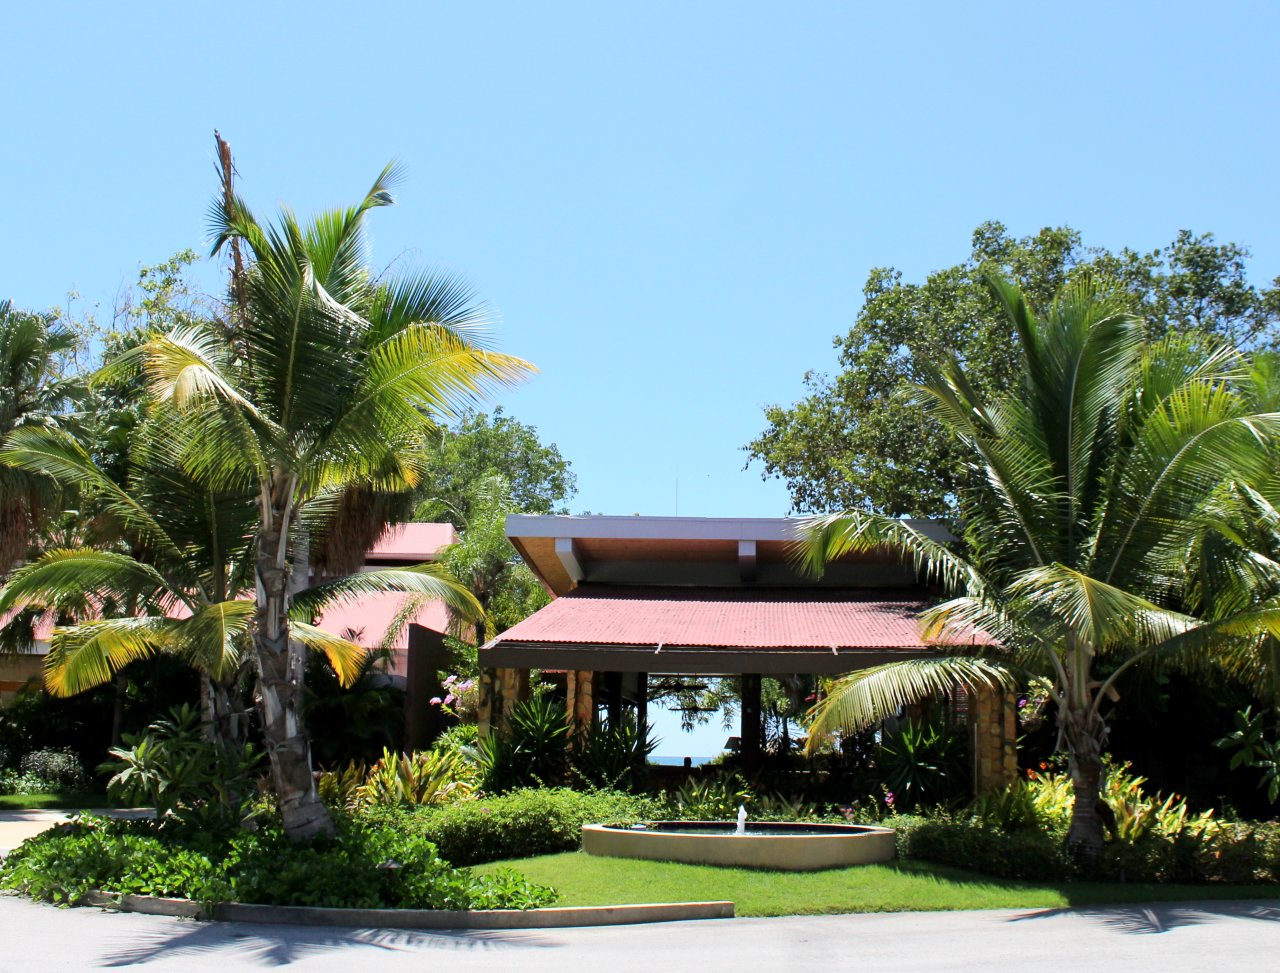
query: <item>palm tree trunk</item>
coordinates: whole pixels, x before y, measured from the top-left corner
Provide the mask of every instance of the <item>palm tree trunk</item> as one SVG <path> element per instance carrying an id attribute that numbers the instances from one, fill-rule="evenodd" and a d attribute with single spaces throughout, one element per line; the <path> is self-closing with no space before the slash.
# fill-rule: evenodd
<path id="1" fill-rule="evenodd" d="M 288 623 L 289 573 L 286 548 L 293 488 L 290 478 L 279 476 L 273 479 L 269 510 L 265 510 L 257 542 L 257 608 L 254 640 L 259 679 L 257 699 L 274 788 L 287 837 L 298 841 L 333 832 L 333 822 L 315 787 L 309 743 L 303 724 L 303 685 L 306 649 L 291 637 Z"/>
<path id="2" fill-rule="evenodd" d="M 1091 861 L 1099 857 L 1105 845 L 1104 821 L 1100 812 L 1102 781 L 1102 749 L 1107 730 L 1104 721 L 1089 707 L 1078 708 L 1069 705 L 1059 715 L 1068 754 L 1068 766 L 1073 785 L 1074 802 L 1067 840 L 1068 848 L 1083 859 Z"/>

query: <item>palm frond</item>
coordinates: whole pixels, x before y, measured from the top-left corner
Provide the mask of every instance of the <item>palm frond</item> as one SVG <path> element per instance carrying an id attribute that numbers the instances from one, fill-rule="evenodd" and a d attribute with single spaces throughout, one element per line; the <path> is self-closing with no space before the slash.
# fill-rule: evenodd
<path id="1" fill-rule="evenodd" d="M 828 695 L 816 704 L 810 713 L 808 745 L 814 748 L 822 737 L 839 732 L 854 732 L 867 728 L 896 714 L 901 708 L 960 687 L 974 692 L 981 688 L 996 688 L 1011 692 L 1015 687 L 1015 679 L 1010 670 L 994 662 L 976 658 L 957 656 L 941 656 L 937 658 L 906 660 L 860 670 L 842 677 L 829 687 Z"/>
<path id="2" fill-rule="evenodd" d="M 441 601 L 454 613 L 469 620 L 476 620 L 484 614 L 473 594 L 441 565 L 429 563 L 413 567 L 381 569 L 354 574 L 305 589 L 294 596 L 290 616 L 296 620 L 306 620 L 317 616 L 328 606 L 353 602 L 370 595 L 397 593 L 417 595 Z"/>
<path id="3" fill-rule="evenodd" d="M 68 697 L 109 682 L 117 671 L 132 662 L 169 649 L 172 645 L 178 622 L 161 616 L 139 616 L 86 621 L 73 626 L 55 628 L 51 641 L 51 650 L 45 661 L 44 682 L 50 694 L 59 697 Z"/>
<path id="4" fill-rule="evenodd" d="M 290 622 L 291 635 L 310 649 L 324 655 L 338 676 L 341 685 L 346 688 L 354 684 L 362 673 L 369 653 L 367 649 L 351 641 L 332 634 L 309 623 L 294 620 Z"/>
<path id="5" fill-rule="evenodd" d="M 46 552 L 37 560 L 16 570 L 0 592 L 0 615 L 21 607 L 53 607 L 73 604 L 91 606 L 110 602 L 121 605 L 138 601 L 154 603 L 164 595 L 171 600 L 182 600 L 182 593 L 171 588 L 164 576 L 153 567 L 124 554 L 90 549 L 55 549 Z"/>
<path id="6" fill-rule="evenodd" d="M 952 591 L 964 591 L 978 597 L 985 589 L 984 579 L 971 565 L 941 541 L 929 536 L 911 522 L 864 512 L 846 512 L 811 518 L 800 522 L 796 531 L 797 542 L 792 549 L 792 556 L 804 571 L 814 577 L 820 577 L 828 563 L 848 554 L 890 551 L 915 564 L 915 569 Z"/>

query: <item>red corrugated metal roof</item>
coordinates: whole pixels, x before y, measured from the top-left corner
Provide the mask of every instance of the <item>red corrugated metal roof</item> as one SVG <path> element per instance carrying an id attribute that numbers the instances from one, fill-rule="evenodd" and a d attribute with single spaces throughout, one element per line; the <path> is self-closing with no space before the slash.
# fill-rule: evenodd
<path id="1" fill-rule="evenodd" d="M 559 598 L 499 636 L 497 642 L 594 645 L 660 645 L 693 647 L 823 649 L 832 648 L 925 648 L 917 617 L 930 603 L 920 590 L 612 587 L 586 585 Z M 989 641 L 978 635 L 975 641 L 986 645 Z"/>

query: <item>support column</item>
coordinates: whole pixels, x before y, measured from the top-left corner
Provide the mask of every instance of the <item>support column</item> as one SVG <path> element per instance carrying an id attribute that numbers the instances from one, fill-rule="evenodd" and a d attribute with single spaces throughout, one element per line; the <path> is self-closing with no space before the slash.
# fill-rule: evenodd
<path id="1" fill-rule="evenodd" d="M 619 726 L 622 716 L 623 688 L 622 683 L 622 672 L 604 672 L 603 677 L 603 684 L 608 723 L 611 728 Z"/>
<path id="2" fill-rule="evenodd" d="M 636 706 L 636 719 L 638 725 L 647 725 L 648 689 L 648 673 L 637 673 L 637 687 L 635 700 Z"/>
<path id="3" fill-rule="evenodd" d="M 1013 694 L 994 687 L 979 686 L 970 696 L 970 727 L 973 773 L 973 788 L 975 795 L 996 792 L 1013 783 L 1017 776 L 1016 736 L 1017 732 L 1015 699 Z"/>
<path id="4" fill-rule="evenodd" d="M 483 737 L 493 730 L 501 732 L 507 728 L 512 710 L 517 703 L 529 699 L 529 670 L 509 668 L 481 669 L 479 685 L 478 718 L 478 734 Z"/>
<path id="5" fill-rule="evenodd" d="M 595 688 L 596 674 L 591 671 L 569 671 L 567 674 L 566 719 L 570 729 L 570 744 L 583 733 L 589 731 L 594 720 L 595 710 Z"/>
<path id="6" fill-rule="evenodd" d="M 499 683 L 498 670 L 491 668 L 481 668 L 478 680 L 478 692 L 477 727 L 479 739 L 487 738 L 501 718 L 502 708 L 501 689 Z"/>
<path id="7" fill-rule="evenodd" d="M 757 674 L 742 674 L 741 679 L 741 717 L 739 737 L 743 769 L 749 773 L 758 768 L 761 749 L 762 728 L 761 723 L 761 676 Z"/>

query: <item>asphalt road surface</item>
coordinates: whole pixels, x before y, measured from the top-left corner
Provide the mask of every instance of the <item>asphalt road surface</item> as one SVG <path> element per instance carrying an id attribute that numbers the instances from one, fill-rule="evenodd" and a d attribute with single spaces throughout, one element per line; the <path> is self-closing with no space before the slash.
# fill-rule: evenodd
<path id="1" fill-rule="evenodd" d="M 810 970 L 833 971 L 978 971 L 1020 969 L 1041 973 L 1114 970 L 1129 973 L 1185 971 L 1280 971 L 1280 901 L 1191 903 L 1060 910 L 911 913 L 702 921 L 539 931 L 432 931 L 336 929 L 188 921 L 85 909 L 60 909 L 5 895 L 0 898 L 0 971 L 11 973 L 130 969 L 192 973 L 285 968 L 301 971 L 508 971 L 691 973 Z"/>

